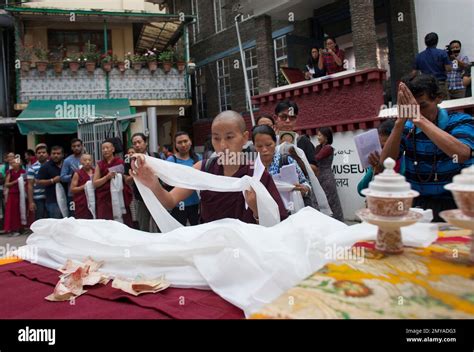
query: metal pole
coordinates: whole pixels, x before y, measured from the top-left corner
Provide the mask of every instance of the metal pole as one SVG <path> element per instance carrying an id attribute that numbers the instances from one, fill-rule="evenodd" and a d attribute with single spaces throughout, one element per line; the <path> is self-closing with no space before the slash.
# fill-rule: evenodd
<path id="1" fill-rule="evenodd" d="M 246 96 L 247 106 L 249 110 L 251 118 L 252 126 L 255 126 L 255 121 L 253 113 L 249 84 L 247 74 L 245 59 L 245 57 L 243 49 L 240 35 L 238 21 L 239 17 L 241 17 L 241 13 L 235 17 L 235 23 L 238 41 L 241 58 L 242 68 L 243 69 L 245 86 Z"/>

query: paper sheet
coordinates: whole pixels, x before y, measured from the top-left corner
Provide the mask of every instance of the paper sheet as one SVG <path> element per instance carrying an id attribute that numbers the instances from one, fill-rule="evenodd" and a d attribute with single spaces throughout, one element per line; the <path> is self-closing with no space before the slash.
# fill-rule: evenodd
<path id="1" fill-rule="evenodd" d="M 370 166 L 368 159 L 370 154 L 376 151 L 380 154 L 382 149 L 381 146 L 377 129 L 373 129 L 366 132 L 360 134 L 354 137 L 354 140 L 359 157 L 363 168 L 366 168 Z"/>

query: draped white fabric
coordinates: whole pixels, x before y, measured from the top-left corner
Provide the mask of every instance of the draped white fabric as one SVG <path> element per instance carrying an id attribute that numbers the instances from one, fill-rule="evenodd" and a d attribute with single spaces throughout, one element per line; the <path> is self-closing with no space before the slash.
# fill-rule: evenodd
<path id="1" fill-rule="evenodd" d="M 350 248 L 357 241 L 375 239 L 377 227 L 366 224 L 348 226 L 311 208 L 307 207 L 275 226 L 265 227 L 253 224 L 247 224 L 235 219 L 225 219 L 190 227 L 181 227 L 165 234 L 154 234 L 132 229 L 116 221 L 106 220 L 46 219 L 36 221 L 32 226 L 33 234 L 27 239 L 27 245 L 20 248 L 16 253 L 19 257 L 56 270 L 69 259 L 81 262 L 88 256 L 105 263 L 100 272 L 133 279 L 138 273 L 150 277 L 164 276 L 176 287 L 210 288 L 220 296 L 244 310 L 247 315 L 274 299 L 328 262 L 334 260 L 327 254 L 334 246 Z M 405 245 L 424 247 L 430 245 L 436 238 L 436 228 L 429 224 L 418 224 L 401 229 Z"/>
<path id="2" fill-rule="evenodd" d="M 91 213 L 93 217 L 93 219 L 97 219 L 96 212 L 96 211 L 95 189 L 91 180 L 90 180 L 86 182 L 84 191 L 85 193 L 88 208 Z"/>
<path id="3" fill-rule="evenodd" d="M 64 188 L 61 183 L 56 183 L 55 187 L 56 197 L 58 205 L 58 206 L 63 217 L 68 217 L 68 204 L 66 194 Z"/>
<path id="4" fill-rule="evenodd" d="M 212 175 L 192 168 L 146 157 L 156 174 L 168 184 L 178 187 L 240 192 L 251 187 L 256 191 L 260 218 L 266 218 L 267 226 L 244 223 L 235 219 L 225 219 L 190 227 L 179 226 L 171 222 L 164 209 L 150 190 L 137 182 L 140 191 L 147 206 L 164 233 L 154 234 L 132 229 L 121 223 L 109 220 L 44 219 L 36 221 L 31 227 L 33 234 L 27 239 L 27 245 L 20 248 L 15 254 L 24 259 L 55 269 L 65 264 L 68 259 L 81 262 L 89 256 L 104 263 L 100 271 L 109 275 L 133 278 L 140 274 L 152 278 L 165 275 L 174 287 L 189 287 L 212 290 L 228 301 L 244 310 L 247 315 L 274 299 L 331 260 L 326 251 L 334 246 L 351 246 L 358 240 L 375 238 L 376 229 L 362 225 L 348 226 L 307 206 L 280 224 L 277 204 L 262 184 L 258 181 L 260 172 L 256 172 L 255 178 L 245 177 L 241 179 Z M 411 237 L 410 245 L 429 244 L 436 236 L 423 236 L 423 229 L 417 229 Z"/>
<path id="5" fill-rule="evenodd" d="M 303 198 L 300 191 L 295 191 L 293 190 L 295 186 L 291 184 L 285 182 L 279 181 L 275 181 L 274 179 L 274 182 L 280 194 L 283 192 L 290 192 L 290 199 L 289 203 L 291 203 L 287 209 L 288 210 L 290 210 L 292 214 L 296 213 L 297 212 L 305 207 Z M 282 199 L 285 204 L 285 200 L 282 195 Z"/>
<path id="6" fill-rule="evenodd" d="M 64 264 L 67 259 L 82 261 L 88 256 L 105 262 L 100 271 L 113 275 L 134 278 L 138 273 L 150 277 L 158 277 L 164 274 L 174 287 L 210 288 L 225 299 L 244 310 L 247 314 L 267 303 L 325 264 L 324 250 L 326 239 L 336 232 L 345 229 L 346 225 L 311 208 L 307 207 L 277 225 L 270 227 L 244 223 L 235 219 L 225 219 L 191 227 L 180 227 L 173 231 L 162 234 L 152 234 L 132 229 L 121 223 L 109 220 L 77 220 L 73 218 L 37 220 L 32 226 L 33 234 L 28 238 L 26 246 L 20 248 L 17 254 L 28 261 L 34 256 L 38 264 L 55 269 Z"/>
<path id="7" fill-rule="evenodd" d="M 123 223 L 123 215 L 127 213 L 126 209 L 123 194 L 123 178 L 122 174 L 118 173 L 110 181 L 110 189 L 112 209 L 113 216 L 114 220 L 118 221 Z"/>
<path id="8" fill-rule="evenodd" d="M 26 195 L 24 178 L 21 175 L 18 180 L 19 196 L 20 217 L 22 226 L 27 224 L 27 222 L 26 198 L 28 196 Z"/>

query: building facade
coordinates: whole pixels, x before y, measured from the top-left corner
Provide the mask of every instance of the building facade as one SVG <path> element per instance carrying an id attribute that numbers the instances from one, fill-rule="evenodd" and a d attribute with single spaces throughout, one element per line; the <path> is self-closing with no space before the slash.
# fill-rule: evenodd
<path id="1" fill-rule="evenodd" d="M 191 86 L 188 71 L 176 64 L 178 60 L 188 61 L 187 36 L 188 27 L 193 18 L 171 14 L 165 6 L 141 0 L 117 1 L 104 1 L 99 4 L 95 1 L 32 1 L 19 5 L 13 4 L 4 8 L 14 19 L 15 54 L 15 91 L 14 106 L 17 126 L 20 133 L 27 136 L 27 147 L 32 148 L 39 142 L 45 142 L 49 145 L 58 144 L 69 149 L 69 140 L 78 133 L 78 125 L 87 118 L 122 118 L 133 114 L 130 120 L 121 124 L 120 136 L 128 145 L 131 134 L 138 132 L 148 133 L 151 141 L 150 150 L 156 152 L 158 144 L 171 144 L 171 137 L 177 130 L 191 126 Z M 166 61 L 174 61 L 176 65 L 166 70 L 160 53 L 167 53 L 171 56 Z M 60 112 L 64 105 L 79 113 L 62 116 Z M 133 118 L 142 112 L 146 118 Z M 89 114 L 91 109 L 81 109 L 85 107 L 93 109 L 93 117 Z M 154 60 L 147 56 L 152 51 Z"/>
<path id="2" fill-rule="evenodd" d="M 382 68 L 387 71 L 383 92 L 386 103 L 392 98 L 391 88 L 401 76 L 411 70 L 411 62 L 418 49 L 414 15 L 413 0 L 391 1 L 380 0 L 368 1 L 349 0 L 335 1 L 281 1 L 276 6 L 267 1 L 257 2 L 222 0 L 203 1 L 195 0 L 173 1 L 176 13 L 182 11 L 197 17 L 190 31 L 190 49 L 197 68 L 193 83 L 193 106 L 194 132 L 200 145 L 209 131 L 209 121 L 221 111 L 231 109 L 244 113 L 248 111 L 245 96 L 245 86 L 234 20 L 238 14 L 244 12 L 244 16 L 238 18 L 251 94 L 253 96 L 268 92 L 273 88 L 288 84 L 280 72 L 281 66 L 304 69 L 312 45 L 322 47 L 325 36 L 335 37 L 340 48 L 346 51 L 346 69 Z M 405 15 L 402 23 L 397 16 L 400 11 Z M 255 111 L 258 115 L 258 106 L 254 105 Z"/>

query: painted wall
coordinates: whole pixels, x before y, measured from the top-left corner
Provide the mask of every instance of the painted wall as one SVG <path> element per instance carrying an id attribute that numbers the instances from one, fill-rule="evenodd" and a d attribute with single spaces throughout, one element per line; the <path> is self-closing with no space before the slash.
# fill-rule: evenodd
<path id="1" fill-rule="evenodd" d="M 47 32 L 48 29 L 82 30 L 103 30 L 103 25 L 99 23 L 59 23 L 30 22 L 25 25 L 25 44 L 34 46 L 40 44 L 46 48 L 48 44 Z M 110 23 L 107 28 L 111 31 L 111 41 L 113 53 L 121 58 L 128 52 L 133 52 L 133 35 L 132 24 L 128 23 L 124 24 L 118 24 Z"/>
<path id="2" fill-rule="evenodd" d="M 415 0 L 416 20 L 419 52 L 425 49 L 424 36 L 430 32 L 436 32 L 439 37 L 439 41 L 438 48 L 443 49 L 452 40 L 456 39 L 462 41 L 462 49 L 472 62 L 474 59 L 474 0 Z"/>

